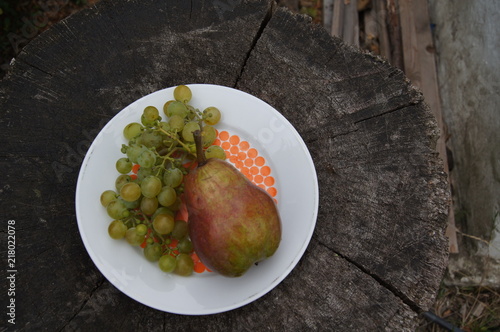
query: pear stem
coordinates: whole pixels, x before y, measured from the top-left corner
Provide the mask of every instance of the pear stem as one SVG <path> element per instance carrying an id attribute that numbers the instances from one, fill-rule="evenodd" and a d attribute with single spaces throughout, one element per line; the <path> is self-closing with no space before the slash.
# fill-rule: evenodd
<path id="1" fill-rule="evenodd" d="M 207 161 L 204 153 L 202 140 L 201 131 L 199 130 L 195 130 L 197 131 L 193 131 L 193 135 L 195 143 L 196 149 L 196 153 L 198 165 L 198 167 L 203 166 Z"/>

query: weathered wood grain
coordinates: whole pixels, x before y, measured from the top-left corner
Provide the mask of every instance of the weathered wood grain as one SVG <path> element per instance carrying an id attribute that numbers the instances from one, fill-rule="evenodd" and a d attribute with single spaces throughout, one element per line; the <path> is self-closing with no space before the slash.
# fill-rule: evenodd
<path id="1" fill-rule="evenodd" d="M 434 115 L 437 121 L 437 125 L 441 132 L 436 148 L 443 162 L 443 167 L 449 178 L 449 171 L 448 160 L 446 152 L 446 130 L 442 115 L 436 65 L 436 60 L 434 55 L 435 51 L 431 30 L 431 26 L 428 9 L 427 1 L 415 1 L 401 0 L 399 2 L 401 22 L 405 72 L 414 85 L 421 89 L 426 101 Z M 459 253 L 455 224 L 454 212 L 451 204 L 448 216 L 448 224 L 446 233 L 449 240 L 449 249 L 450 253 Z"/>
<path id="2" fill-rule="evenodd" d="M 446 181 L 432 146 L 435 142 L 436 125 L 419 92 L 412 88 L 401 72 L 377 58 L 360 53 L 329 36 L 327 31 L 283 9 L 273 10 L 273 0 L 226 1 L 222 10 L 205 1 L 103 0 L 96 6 L 71 17 L 35 38 L 16 59 L 11 74 L 0 83 L 1 126 L 0 163 L 4 171 L 0 196 L 0 208 L 5 218 L 17 220 L 18 245 L 17 329 L 43 331 L 138 330 L 193 330 L 199 327 L 212 331 L 397 330 L 415 330 L 417 313 L 430 305 L 444 270 L 447 251 L 443 234 L 447 207 Z M 267 101 L 292 122 L 306 142 L 314 158 L 320 185 L 320 208 L 317 226 L 312 242 L 298 266 L 278 287 L 257 301 L 239 309 L 217 315 L 189 317 L 160 312 L 139 304 L 121 293 L 102 276 L 90 260 L 79 237 L 74 210 L 74 193 L 79 167 L 87 148 L 102 126 L 119 110 L 145 94 L 181 83 L 209 83 L 237 87 Z M 1 254 L 5 256 L 5 246 L 2 238 Z"/>
<path id="3" fill-rule="evenodd" d="M 302 135 L 312 153 L 319 174 L 320 192 L 320 224 L 316 232 L 318 240 L 394 289 L 416 306 L 427 308 L 431 303 L 447 258 L 446 241 L 443 232 L 446 223 L 448 191 L 446 185 L 446 176 L 434 148 L 439 133 L 433 116 L 419 92 L 405 79 L 399 70 L 378 59 L 337 43 L 322 29 L 306 24 L 303 17 L 292 16 L 283 11 L 277 11 L 266 27 L 247 63 L 238 87 L 258 96 L 271 103 L 287 117 Z M 274 73 L 285 73 L 289 76 L 286 87 L 292 94 L 283 93 L 280 77 Z M 299 37 L 285 41 L 284 32 Z M 274 71 L 263 71 L 264 67 L 272 67 Z"/>
<path id="4" fill-rule="evenodd" d="M 386 59 L 391 64 L 391 52 L 389 38 L 387 16 L 387 4 L 386 0 L 374 0 L 372 9 L 375 13 L 377 26 L 378 30 L 378 34 L 380 46 L 380 55 Z"/>
<path id="5" fill-rule="evenodd" d="M 403 69 L 404 65 L 401 35 L 401 25 L 399 11 L 398 0 L 387 0 L 387 9 L 388 29 L 389 41 L 391 53 L 390 57 L 391 59 L 391 64 L 398 68 Z"/>

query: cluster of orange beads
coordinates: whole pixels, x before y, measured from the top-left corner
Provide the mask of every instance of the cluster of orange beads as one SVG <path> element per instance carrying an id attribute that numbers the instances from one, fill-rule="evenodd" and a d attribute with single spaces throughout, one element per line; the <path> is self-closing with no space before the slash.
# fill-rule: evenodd
<path id="1" fill-rule="evenodd" d="M 267 165 L 264 157 L 259 155 L 258 151 L 250 146 L 249 142 L 241 139 L 238 135 L 232 135 L 227 131 L 220 131 L 214 144 L 222 147 L 225 151 L 227 159 L 231 163 L 252 182 L 266 191 L 276 202 L 277 190 L 274 186 L 275 180 L 271 173 L 271 168 Z"/>

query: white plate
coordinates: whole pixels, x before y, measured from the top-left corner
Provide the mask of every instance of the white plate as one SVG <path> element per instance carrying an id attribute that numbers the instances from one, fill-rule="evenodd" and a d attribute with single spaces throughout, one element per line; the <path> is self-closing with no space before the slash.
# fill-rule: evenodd
<path id="1" fill-rule="evenodd" d="M 222 121 L 215 127 L 220 131 L 226 130 L 246 139 L 266 160 L 276 181 L 278 207 L 282 221 L 282 241 L 276 253 L 270 258 L 251 268 L 244 276 L 237 278 L 228 278 L 208 272 L 187 277 L 182 277 L 161 272 L 156 264 L 147 261 L 139 248 L 132 247 L 122 240 L 113 240 L 108 236 L 107 228 L 111 220 L 98 200 L 102 192 L 114 188 L 114 181 L 118 175 L 114 166 L 116 160 L 123 156 L 119 149 L 126 142 L 121 132 L 128 123 L 140 121 L 143 108 L 152 105 L 162 111 L 164 102 L 173 98 L 173 87 L 155 92 L 136 101 L 117 114 L 100 132 L 89 149 L 80 170 L 76 192 L 76 212 L 80 233 L 84 244 L 95 265 L 108 280 L 122 292 L 141 303 L 156 309 L 176 314 L 198 315 L 218 313 L 234 309 L 256 300 L 277 286 L 294 268 L 304 253 L 313 233 L 316 222 L 319 196 L 316 173 L 312 159 L 304 142 L 290 123 L 270 105 L 251 95 L 235 89 L 214 85 L 194 84 L 189 86 L 193 93 L 192 105 L 201 110 L 209 106 L 216 106 L 222 111 Z"/>

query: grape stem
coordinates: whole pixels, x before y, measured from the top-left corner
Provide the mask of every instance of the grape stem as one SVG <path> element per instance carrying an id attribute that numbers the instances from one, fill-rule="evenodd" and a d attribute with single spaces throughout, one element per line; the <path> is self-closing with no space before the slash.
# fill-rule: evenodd
<path id="1" fill-rule="evenodd" d="M 179 150 L 180 150 L 182 153 L 183 149 L 177 148 L 173 148 L 173 149 L 163 156 L 159 153 L 162 151 L 158 152 L 158 153 L 162 159 L 163 159 L 156 175 L 158 177 L 162 170 L 162 169 L 165 170 L 165 162 L 168 160 L 172 162 L 175 162 L 175 159 L 170 157 L 173 153 Z"/>
<path id="2" fill-rule="evenodd" d="M 193 130 L 193 135 L 195 143 L 196 149 L 196 155 L 198 164 L 198 168 L 204 165 L 207 161 L 204 153 L 202 140 L 201 131 L 199 130 L 195 130 L 194 132 Z"/>
<path id="3" fill-rule="evenodd" d="M 160 131 L 165 134 L 171 138 L 175 140 L 189 153 L 190 150 L 188 146 L 186 145 L 180 140 L 175 136 L 161 128 L 159 128 L 159 132 Z"/>

